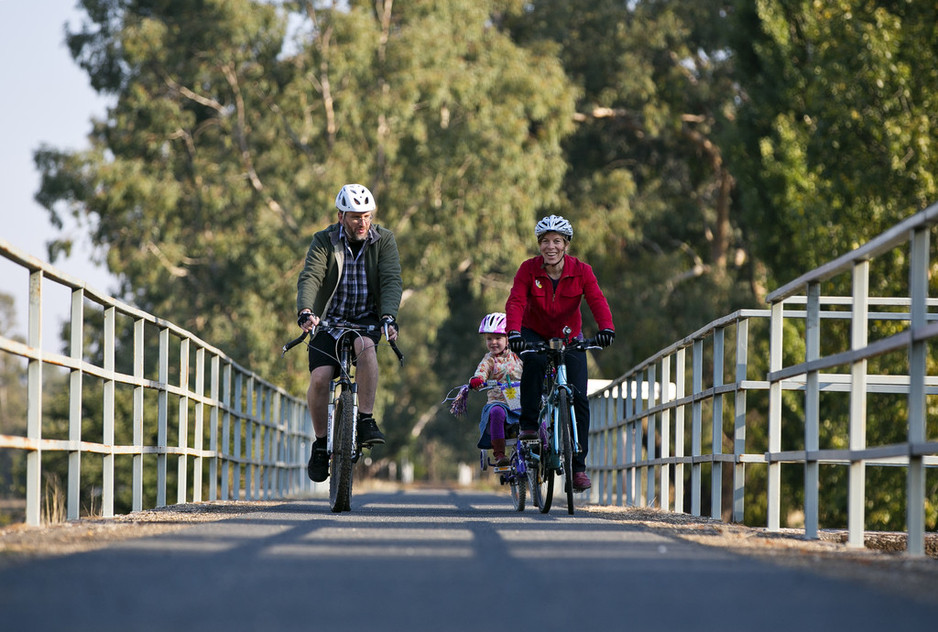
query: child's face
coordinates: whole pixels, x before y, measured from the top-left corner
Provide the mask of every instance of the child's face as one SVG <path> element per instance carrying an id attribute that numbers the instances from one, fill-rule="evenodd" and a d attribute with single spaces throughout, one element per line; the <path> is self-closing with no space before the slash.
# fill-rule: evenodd
<path id="1" fill-rule="evenodd" d="M 486 346 L 493 355 L 500 355 L 507 347 L 507 336 L 500 334 L 494 334 L 489 333 L 485 334 L 484 333 Z"/>

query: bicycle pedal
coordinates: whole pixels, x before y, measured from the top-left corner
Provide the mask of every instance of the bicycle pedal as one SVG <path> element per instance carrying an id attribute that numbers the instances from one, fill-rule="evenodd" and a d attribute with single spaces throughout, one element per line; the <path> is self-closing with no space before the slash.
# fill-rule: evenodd
<path id="1" fill-rule="evenodd" d="M 492 469 L 496 473 L 506 473 L 511 472 L 512 469 L 510 465 L 508 466 L 497 466 Z"/>

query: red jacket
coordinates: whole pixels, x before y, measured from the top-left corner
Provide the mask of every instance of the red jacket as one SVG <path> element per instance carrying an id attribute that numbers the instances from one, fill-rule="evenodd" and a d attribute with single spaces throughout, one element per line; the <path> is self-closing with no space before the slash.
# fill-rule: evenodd
<path id="1" fill-rule="evenodd" d="M 599 286 L 591 266 L 567 254 L 564 260 L 564 267 L 555 292 L 550 278 L 543 268 L 543 256 L 537 256 L 523 262 L 515 276 L 512 288 L 506 304 L 506 331 L 519 331 L 523 327 L 529 328 L 545 338 L 563 337 L 562 331 L 565 325 L 571 328 L 573 337 L 580 335 L 582 330 L 581 301 L 585 299 L 600 329 L 614 329 L 610 308 Z"/>

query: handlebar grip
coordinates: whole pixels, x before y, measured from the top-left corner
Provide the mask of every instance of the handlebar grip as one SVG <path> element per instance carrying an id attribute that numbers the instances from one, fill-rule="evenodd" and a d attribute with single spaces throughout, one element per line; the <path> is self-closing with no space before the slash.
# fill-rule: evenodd
<path id="1" fill-rule="evenodd" d="M 309 332 L 304 331 L 300 336 L 283 345 L 282 350 L 281 357 L 283 357 L 287 351 L 288 351 L 302 342 L 308 336 Z"/>

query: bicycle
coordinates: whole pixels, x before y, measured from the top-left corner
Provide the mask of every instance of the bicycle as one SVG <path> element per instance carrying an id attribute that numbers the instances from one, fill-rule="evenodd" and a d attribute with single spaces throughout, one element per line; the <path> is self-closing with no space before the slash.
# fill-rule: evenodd
<path id="1" fill-rule="evenodd" d="M 373 333 L 383 329 L 384 337 L 388 336 L 387 325 L 360 325 L 338 320 L 329 321 L 321 320 L 318 326 L 342 331 L 336 343 L 336 359 L 339 364 L 338 375 L 332 380 L 328 406 L 327 450 L 330 458 L 330 505 L 332 512 L 350 511 L 353 476 L 353 466 L 360 458 L 364 447 L 357 442 L 357 427 L 358 401 L 357 384 L 352 374 L 355 337 L 365 333 Z M 281 356 L 306 339 L 310 332 L 305 332 L 283 346 Z M 402 366 L 404 359 L 395 342 L 387 339 Z"/>
<path id="2" fill-rule="evenodd" d="M 544 387 L 538 416 L 539 438 L 518 442 L 526 444 L 532 457 L 528 470 L 529 483 L 534 501 L 542 513 L 548 513 L 552 504 L 555 474 L 563 476 L 567 498 L 567 510 L 570 515 L 574 514 L 573 456 L 580 451 L 575 412 L 573 406 L 573 389 L 567 382 L 565 354 L 570 350 L 601 349 L 594 339 L 568 339 L 572 329 L 566 326 L 563 330 L 565 338 L 553 338 L 545 342 L 527 343 L 522 355 L 528 353 L 546 354 L 548 360 L 544 376 Z"/>
<path id="3" fill-rule="evenodd" d="M 506 449 L 511 448 L 508 465 L 500 466 L 490 460 L 486 449 L 480 449 L 480 469 L 485 472 L 490 466 L 499 477 L 501 485 L 509 484 L 514 508 L 519 512 L 524 511 L 527 500 L 527 490 L 529 483 L 530 448 L 513 436 L 509 436 L 509 428 L 517 429 L 517 425 L 511 426 L 506 424 L 506 432 L 505 443 Z M 503 383 L 496 380 L 488 380 L 483 387 L 479 388 L 479 392 L 499 387 L 505 394 L 510 409 L 516 409 L 521 405 L 517 395 L 520 382 Z M 452 389 L 443 401 L 453 401 L 449 411 L 456 416 L 464 414 L 467 395 L 470 390 L 468 384 Z M 455 397 L 449 397 L 456 388 L 460 390 Z"/>

